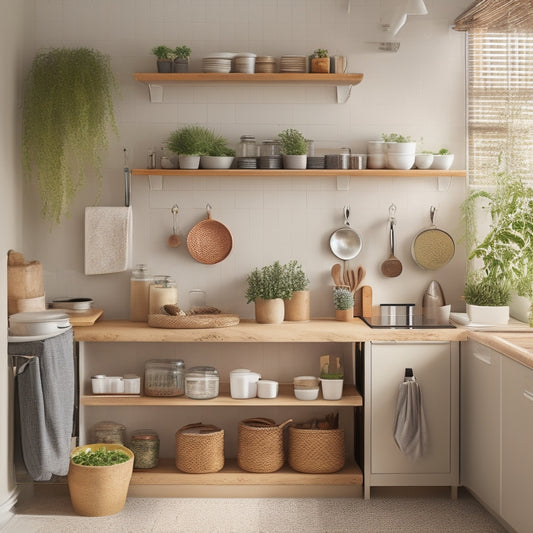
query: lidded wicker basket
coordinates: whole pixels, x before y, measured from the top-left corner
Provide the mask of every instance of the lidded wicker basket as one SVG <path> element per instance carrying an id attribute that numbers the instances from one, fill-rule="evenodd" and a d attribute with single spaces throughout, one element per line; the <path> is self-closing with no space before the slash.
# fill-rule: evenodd
<path id="1" fill-rule="evenodd" d="M 222 469 L 224 465 L 224 430 L 217 427 L 217 426 L 200 423 L 195 423 L 184 426 L 177 430 L 176 435 L 176 450 L 175 463 L 177 468 L 186 473 L 211 473 L 216 472 Z"/>
<path id="2" fill-rule="evenodd" d="M 274 472 L 280 469 L 283 465 L 285 461 L 284 441 L 283 434 L 284 427 L 292 421 L 292 418 L 277 426 L 274 420 L 266 418 L 250 418 L 240 422 L 238 430 L 238 447 L 237 460 L 240 468 L 249 472 L 260 473 Z"/>
<path id="3" fill-rule="evenodd" d="M 289 433 L 288 461 L 291 468 L 299 472 L 306 473 L 331 473 L 339 471 L 344 467 L 345 459 L 344 429 L 305 429 L 290 427 Z"/>

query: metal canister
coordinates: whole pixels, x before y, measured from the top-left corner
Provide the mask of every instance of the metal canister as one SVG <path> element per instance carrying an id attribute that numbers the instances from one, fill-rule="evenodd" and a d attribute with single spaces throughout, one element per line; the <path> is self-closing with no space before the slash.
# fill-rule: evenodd
<path id="1" fill-rule="evenodd" d="M 148 429 L 143 429 L 132 432 L 129 449 L 130 448 L 134 454 L 134 468 L 144 469 L 148 469 L 157 467 L 159 460 L 159 454 L 160 440 L 158 435 L 154 430 Z"/>

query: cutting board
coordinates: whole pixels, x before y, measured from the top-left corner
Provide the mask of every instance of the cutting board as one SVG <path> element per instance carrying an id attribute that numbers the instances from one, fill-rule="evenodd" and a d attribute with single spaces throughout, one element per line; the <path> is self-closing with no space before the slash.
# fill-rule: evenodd
<path id="1" fill-rule="evenodd" d="M 103 309 L 90 308 L 92 309 L 84 311 L 60 310 L 69 316 L 69 320 L 72 326 L 90 326 L 94 324 L 104 313 Z"/>

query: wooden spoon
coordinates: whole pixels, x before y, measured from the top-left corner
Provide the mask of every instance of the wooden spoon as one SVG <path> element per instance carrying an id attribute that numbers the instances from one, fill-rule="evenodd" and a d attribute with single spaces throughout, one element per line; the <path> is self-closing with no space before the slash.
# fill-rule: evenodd
<path id="1" fill-rule="evenodd" d="M 179 209 L 176 203 L 171 209 L 173 217 L 173 233 L 168 239 L 168 247 L 177 247 L 181 244 L 181 240 L 177 232 L 177 216 Z"/>
<path id="2" fill-rule="evenodd" d="M 336 286 L 340 286 L 343 285 L 342 279 L 341 276 L 341 271 L 342 267 L 340 263 L 337 263 L 332 266 L 331 271 L 331 275 L 334 282 Z"/>
<path id="3" fill-rule="evenodd" d="M 389 277 L 396 277 L 400 275 L 403 269 L 402 264 L 399 259 L 395 257 L 394 252 L 394 223 L 391 219 L 390 226 L 390 250 L 391 252 L 389 258 L 383 262 L 381 266 L 381 270 L 384 276 Z"/>

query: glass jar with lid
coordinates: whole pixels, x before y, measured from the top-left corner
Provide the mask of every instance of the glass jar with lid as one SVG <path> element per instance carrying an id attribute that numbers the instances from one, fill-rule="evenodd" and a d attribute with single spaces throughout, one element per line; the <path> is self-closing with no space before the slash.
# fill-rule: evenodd
<path id="1" fill-rule="evenodd" d="M 242 135 L 240 138 L 240 142 L 238 146 L 237 155 L 240 158 L 256 158 L 258 154 L 257 151 L 257 146 L 255 136 L 251 135 Z"/>
<path id="2" fill-rule="evenodd" d="M 219 374 L 216 368 L 208 366 L 199 366 L 190 368 L 186 371 L 185 380 L 185 392 L 186 396 L 192 399 L 209 399 L 217 397 L 219 392 Z"/>
<path id="3" fill-rule="evenodd" d="M 176 305 L 178 294 L 176 284 L 173 278 L 167 275 L 154 276 L 154 280 L 150 286 L 149 303 L 149 314 L 158 314 L 161 312 L 161 308 L 165 305 Z"/>
<path id="4" fill-rule="evenodd" d="M 94 433 L 94 443 L 114 443 L 124 445 L 126 441 L 125 438 L 126 426 L 117 422 L 109 421 L 103 421 L 96 423 L 93 429 Z"/>
<path id="5" fill-rule="evenodd" d="M 262 141 L 260 148 L 260 154 L 262 157 L 271 156 L 281 156 L 281 144 L 279 140 L 266 139 Z"/>
<path id="6" fill-rule="evenodd" d="M 146 322 L 149 309 L 149 291 L 152 280 L 151 276 L 149 274 L 149 270 L 147 264 L 138 264 L 132 271 L 130 282 L 130 320 L 135 321 Z"/>
<path id="7" fill-rule="evenodd" d="M 159 456 L 160 440 L 158 435 L 154 430 L 148 429 L 142 429 L 132 432 L 129 447 L 134 454 L 134 468 L 144 469 L 148 469 L 157 467 L 159 460 Z"/>
<path id="8" fill-rule="evenodd" d="M 148 396 L 161 396 L 165 397 L 176 396 L 184 395 L 184 362 L 180 359 L 154 359 L 145 362 L 144 385 L 144 393 Z"/>

